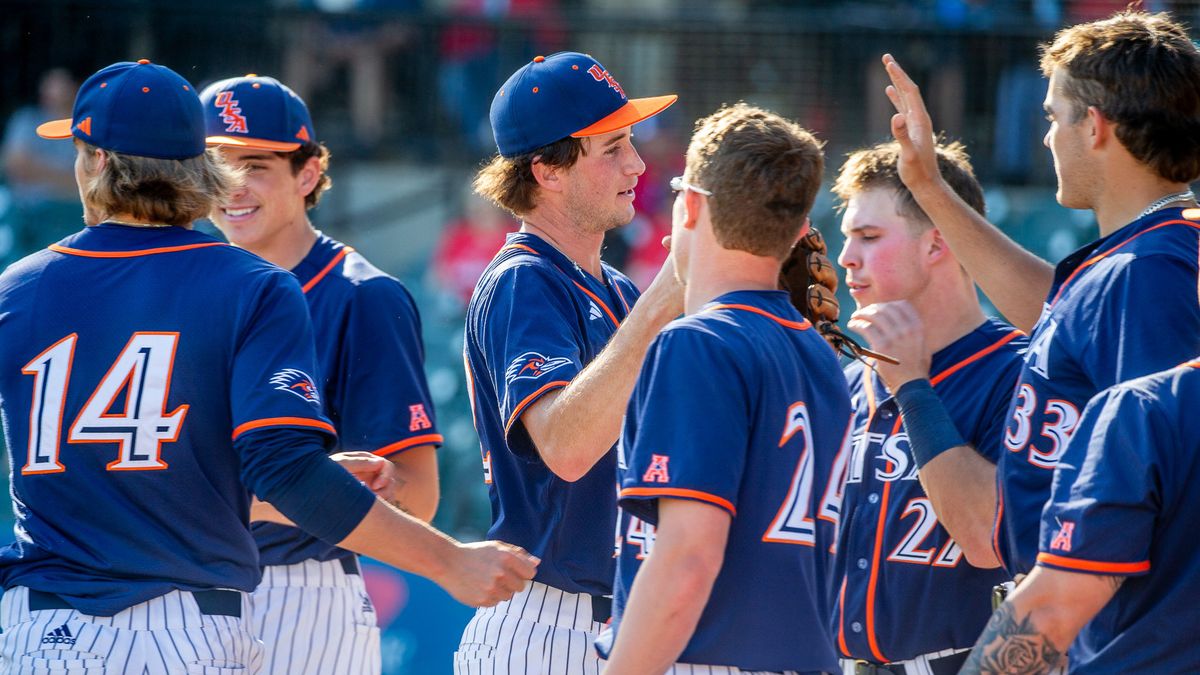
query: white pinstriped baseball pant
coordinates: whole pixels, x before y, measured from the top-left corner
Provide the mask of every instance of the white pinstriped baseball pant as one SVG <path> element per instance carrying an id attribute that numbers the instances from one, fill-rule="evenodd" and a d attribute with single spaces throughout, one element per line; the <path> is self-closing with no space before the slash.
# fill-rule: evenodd
<path id="1" fill-rule="evenodd" d="M 530 582 L 527 588 L 509 600 L 492 607 L 479 609 L 464 630 L 460 646 L 454 657 L 454 675 L 599 675 L 601 663 L 592 645 L 603 625 L 593 620 L 591 596 L 566 592 L 537 582 Z"/>
<path id="2" fill-rule="evenodd" d="M 124 674 L 149 675 L 257 675 L 260 671 L 263 650 L 241 618 L 201 613 L 191 592 L 174 591 L 125 609 L 111 617 L 86 615 L 73 609 L 45 609 L 29 611 L 29 589 L 17 586 L 6 590 L 0 603 L 0 673 L 7 675 L 108 675 Z M 248 596 L 240 592 L 242 617 L 248 616 Z"/>
<path id="3" fill-rule="evenodd" d="M 252 595 L 254 634 L 262 640 L 266 653 L 263 675 L 378 675 L 381 671 L 380 633 L 374 607 L 366 591 L 361 574 L 348 574 L 340 560 L 323 562 L 309 560 L 291 565 L 266 567 L 260 584 Z"/>

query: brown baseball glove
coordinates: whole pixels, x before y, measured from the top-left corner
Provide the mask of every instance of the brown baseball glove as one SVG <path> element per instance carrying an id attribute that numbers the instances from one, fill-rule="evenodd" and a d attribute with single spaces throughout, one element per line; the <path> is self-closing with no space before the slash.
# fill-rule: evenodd
<path id="1" fill-rule="evenodd" d="M 833 264 L 827 256 L 828 249 L 823 237 L 815 227 L 809 227 L 808 231 L 797 243 L 782 265 L 779 278 L 780 287 L 789 293 L 793 304 L 837 352 L 851 358 L 871 357 L 894 364 L 896 360 L 891 357 L 868 350 L 837 328 L 840 308 L 836 295 L 838 280 Z"/>

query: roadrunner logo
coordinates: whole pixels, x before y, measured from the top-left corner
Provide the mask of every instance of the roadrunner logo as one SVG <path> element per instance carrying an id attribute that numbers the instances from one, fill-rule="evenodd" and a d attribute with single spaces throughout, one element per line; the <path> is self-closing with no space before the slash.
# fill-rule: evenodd
<path id="1" fill-rule="evenodd" d="M 66 622 L 59 627 L 47 632 L 41 640 L 41 644 L 64 645 L 62 646 L 73 647 L 76 643 L 77 638 L 72 634 Z"/>
<path id="2" fill-rule="evenodd" d="M 518 379 L 536 379 L 571 362 L 570 358 L 560 357 L 548 357 L 536 352 L 526 352 L 516 358 L 506 370 L 506 381 L 512 381 Z"/>
<path id="3" fill-rule="evenodd" d="M 306 373 L 297 369 L 288 368 L 280 371 L 271 377 L 270 382 L 275 389 L 289 392 L 298 396 L 308 402 L 319 406 L 321 402 L 317 388 L 312 378 Z"/>

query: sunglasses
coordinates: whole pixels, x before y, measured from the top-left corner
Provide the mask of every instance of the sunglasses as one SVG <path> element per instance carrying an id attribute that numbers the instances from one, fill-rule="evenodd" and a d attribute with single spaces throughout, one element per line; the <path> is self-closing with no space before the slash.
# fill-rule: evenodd
<path id="1" fill-rule="evenodd" d="M 672 191 L 679 192 L 686 190 L 690 190 L 707 197 L 713 197 L 713 192 L 687 183 L 682 176 L 676 176 L 670 180 L 669 184 Z"/>

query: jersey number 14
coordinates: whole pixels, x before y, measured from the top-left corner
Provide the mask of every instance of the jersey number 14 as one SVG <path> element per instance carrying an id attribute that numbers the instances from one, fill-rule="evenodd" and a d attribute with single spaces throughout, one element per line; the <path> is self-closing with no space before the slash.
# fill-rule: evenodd
<path id="1" fill-rule="evenodd" d="M 179 333 L 171 332 L 135 332 L 69 426 L 67 443 L 116 443 L 119 447 L 117 459 L 105 465 L 108 470 L 156 470 L 168 468 L 160 455 L 161 443 L 176 441 L 189 406 L 183 404 L 168 414 L 166 405 Z M 61 428 L 78 335 L 73 333 L 50 346 L 24 366 L 22 373 L 34 377 L 29 429 L 28 458 L 20 473 L 26 475 L 64 472 L 67 468 L 59 461 Z M 115 412 L 111 410 L 123 394 L 122 410 Z"/>

